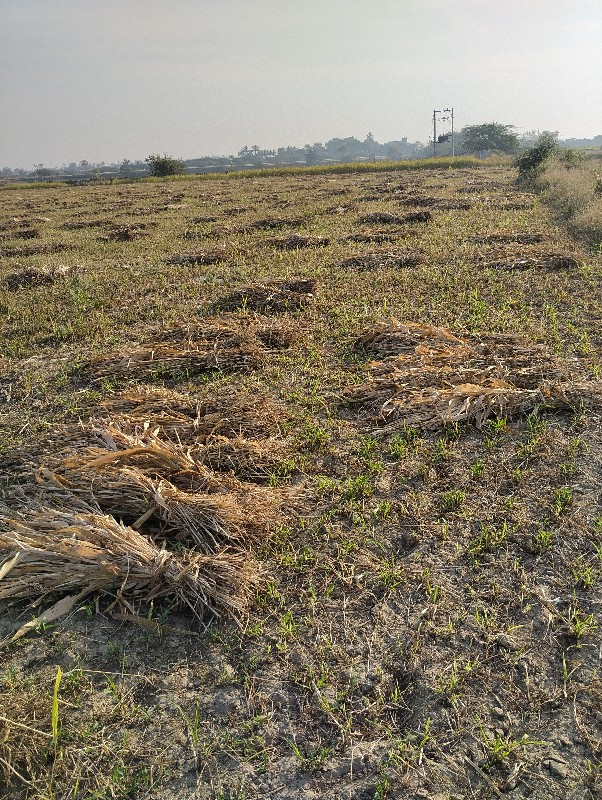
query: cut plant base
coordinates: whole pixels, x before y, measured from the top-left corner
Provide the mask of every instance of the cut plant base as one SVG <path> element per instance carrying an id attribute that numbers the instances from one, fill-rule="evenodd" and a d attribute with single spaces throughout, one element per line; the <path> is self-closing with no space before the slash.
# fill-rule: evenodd
<path id="1" fill-rule="evenodd" d="M 574 362 L 556 357 L 541 347 L 530 345 L 516 337 L 491 334 L 460 336 L 445 328 L 394 321 L 364 331 L 354 342 L 355 350 L 384 359 L 367 365 L 372 378 L 367 383 L 347 388 L 344 402 L 366 409 L 383 434 L 412 424 L 425 429 L 434 429 L 459 423 L 472 423 L 479 428 L 491 417 L 504 419 L 528 414 L 540 408 L 559 409 L 575 409 L 582 403 L 602 400 L 602 383 L 586 378 Z"/>

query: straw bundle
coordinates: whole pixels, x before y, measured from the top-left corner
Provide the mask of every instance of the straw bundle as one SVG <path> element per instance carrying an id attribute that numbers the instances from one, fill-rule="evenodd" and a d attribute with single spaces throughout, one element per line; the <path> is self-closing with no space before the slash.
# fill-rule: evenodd
<path id="1" fill-rule="evenodd" d="M 32 245 L 27 247 L 7 248 L 0 250 L 0 257 L 25 257 L 35 255 L 44 255 L 61 252 L 71 248 L 71 246 L 63 243 L 49 243 Z"/>
<path id="2" fill-rule="evenodd" d="M 382 360 L 368 363 L 371 378 L 367 383 L 345 390 L 345 403 L 364 407 L 385 430 L 392 430 L 405 422 L 428 428 L 459 422 L 470 422 L 479 427 L 491 416 L 512 416 L 527 413 L 542 405 L 558 409 L 574 407 L 585 398 L 600 397 L 600 385 L 596 382 L 570 383 L 575 374 L 575 363 L 552 355 L 539 345 L 526 344 L 520 337 L 497 334 L 468 335 L 461 339 L 446 328 L 394 321 L 364 330 L 353 344 L 356 350 L 379 356 Z"/>
<path id="3" fill-rule="evenodd" d="M 330 243 L 330 239 L 326 237 L 316 236 L 308 236 L 292 235 L 285 238 L 267 239 L 264 243 L 279 250 L 292 250 L 313 247 L 322 247 L 326 246 Z"/>
<path id="4" fill-rule="evenodd" d="M 443 347 L 457 349 L 460 355 L 468 357 L 475 351 L 461 339 L 445 328 L 410 322 L 401 323 L 397 320 L 393 320 L 390 324 L 385 323 L 372 326 L 362 331 L 353 343 L 353 347 L 356 352 L 363 352 L 383 358 L 404 353 L 416 353 L 416 348 L 425 347 L 430 350 Z"/>
<path id="5" fill-rule="evenodd" d="M 28 288 L 52 284 L 61 279 L 69 275 L 75 268 L 71 266 L 60 265 L 49 267 L 30 267 L 7 275 L 5 279 L 5 284 L 8 291 L 15 291 L 21 288 Z"/>
<path id="6" fill-rule="evenodd" d="M 224 260 L 227 256 L 226 252 L 218 251 L 203 251 L 205 252 L 190 253 L 174 254 L 166 260 L 166 263 L 174 265 L 210 265 L 218 263 Z"/>
<path id="7" fill-rule="evenodd" d="M 147 601 L 160 597 L 171 597 L 188 606 L 197 618 L 201 617 L 205 609 L 217 611 L 221 608 L 238 611 L 244 609 L 244 599 L 253 580 L 244 558 L 231 553 L 214 553 L 210 556 L 186 552 L 175 554 L 160 548 L 136 531 L 105 515 L 42 508 L 16 520 L 4 518 L 0 520 L 8 528 L 0 534 L 0 575 L 0 599 L 42 596 L 55 591 L 88 593 L 100 590 L 116 593 L 119 599 Z"/>
<path id="8" fill-rule="evenodd" d="M 364 215 L 357 220 L 361 223 L 378 224 L 400 224 L 404 222 L 403 217 L 385 212 L 377 212 Z M 369 198 L 372 199 L 380 199 L 378 198 Z"/>
<path id="9" fill-rule="evenodd" d="M 207 341 L 197 344 L 184 341 L 172 345 L 161 343 L 150 344 L 124 353 L 118 353 L 93 359 L 90 366 L 96 377 L 100 378 L 115 375 L 132 376 L 138 378 L 154 377 L 158 374 L 174 377 L 193 375 L 213 370 L 228 371 L 251 369 L 262 366 L 266 359 L 260 348 L 252 343 L 227 347 L 218 340 L 211 346 Z"/>
<path id="10" fill-rule="evenodd" d="M 248 437 L 266 437 L 278 435 L 286 419 L 285 410 L 261 396 L 246 394 L 233 387 L 224 387 L 201 400 L 193 396 L 157 386 L 138 386 L 124 391 L 104 401 L 103 407 L 116 426 L 143 426 L 148 423 L 152 427 L 160 427 L 165 434 L 185 444 L 191 444 L 215 434 L 231 437 L 244 435 Z"/>
<path id="11" fill-rule="evenodd" d="M 555 253 L 542 254 L 536 254 L 526 257 L 514 257 L 488 261 L 485 260 L 481 262 L 483 266 L 491 269 L 514 270 L 524 270 L 533 268 L 553 270 L 576 269 L 579 267 L 579 261 L 573 256 Z"/>
<path id="12" fill-rule="evenodd" d="M 477 244 L 509 244 L 513 243 L 532 244 L 543 242 L 545 237 L 544 234 L 535 232 L 517 232 L 512 231 L 503 233 L 495 233 L 484 235 L 477 235 L 469 238 Z"/>
<path id="13" fill-rule="evenodd" d="M 276 502 L 265 502 L 264 498 L 253 497 L 255 514 L 250 520 L 246 517 L 252 500 L 243 491 L 211 494 L 204 492 L 184 492 L 165 479 L 152 478 L 136 468 L 106 464 L 99 467 L 54 473 L 43 467 L 37 475 L 45 505 L 57 508 L 73 507 L 84 508 L 96 507 L 136 529 L 143 529 L 154 538 L 185 542 L 206 554 L 214 553 L 224 546 L 236 543 L 240 545 L 254 535 L 260 520 L 264 524 L 272 515 Z M 261 512 L 256 508 L 258 499 Z"/>
<path id="14" fill-rule="evenodd" d="M 269 313 L 282 312 L 304 308 L 312 297 L 318 282 L 314 279 L 275 279 L 237 290 L 217 302 L 217 307 L 222 310 L 236 310 L 243 309 Z"/>
<path id="15" fill-rule="evenodd" d="M 362 243 L 383 243 L 395 241 L 404 231 L 397 230 L 389 231 L 377 231 L 368 231 L 355 233 L 344 237 L 344 241 L 348 241 Z"/>

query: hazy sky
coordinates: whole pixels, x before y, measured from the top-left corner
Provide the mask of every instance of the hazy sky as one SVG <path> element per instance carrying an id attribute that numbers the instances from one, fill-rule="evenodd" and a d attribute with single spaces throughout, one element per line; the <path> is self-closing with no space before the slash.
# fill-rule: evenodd
<path id="1" fill-rule="evenodd" d="M 92 162 L 142 158 L 156 151 L 184 158 L 237 152 L 244 144 L 270 148 L 288 144 L 302 145 L 339 136 L 364 137 L 370 130 L 379 142 L 402 138 L 428 141 L 432 110 L 454 105 L 457 126 L 493 121 L 516 125 L 518 129 L 559 130 L 562 137 L 591 137 L 602 132 L 602 0 L 0 0 L 0 166 L 31 167 L 36 162 L 51 166 L 86 159 Z"/>

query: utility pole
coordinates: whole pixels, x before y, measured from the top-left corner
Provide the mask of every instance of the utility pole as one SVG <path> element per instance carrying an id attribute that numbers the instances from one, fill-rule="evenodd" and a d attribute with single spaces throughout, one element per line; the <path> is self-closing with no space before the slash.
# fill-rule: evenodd
<path id="1" fill-rule="evenodd" d="M 433 156 L 436 156 L 436 140 L 437 142 L 436 135 L 436 115 L 441 113 L 441 111 L 439 110 L 434 110 L 433 113 Z"/>
<path id="2" fill-rule="evenodd" d="M 444 112 L 448 112 L 451 113 L 451 130 L 452 150 L 452 156 L 455 156 L 455 150 L 454 127 L 454 111 L 453 107 L 450 109 L 444 109 Z"/>

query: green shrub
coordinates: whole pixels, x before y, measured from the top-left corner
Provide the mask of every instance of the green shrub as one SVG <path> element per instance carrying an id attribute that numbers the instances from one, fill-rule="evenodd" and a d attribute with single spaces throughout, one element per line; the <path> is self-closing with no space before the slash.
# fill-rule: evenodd
<path id="1" fill-rule="evenodd" d="M 162 156 L 158 154 L 152 154 L 144 160 L 149 164 L 150 172 L 153 177 L 162 177 L 181 174 L 185 172 L 185 166 L 183 162 L 164 153 Z"/>
<path id="2" fill-rule="evenodd" d="M 517 157 L 515 164 L 518 168 L 519 176 L 519 181 L 526 183 L 531 183 L 544 168 L 547 161 L 558 149 L 557 136 L 554 134 L 544 132 L 539 138 L 536 144 L 526 150 Z"/>

